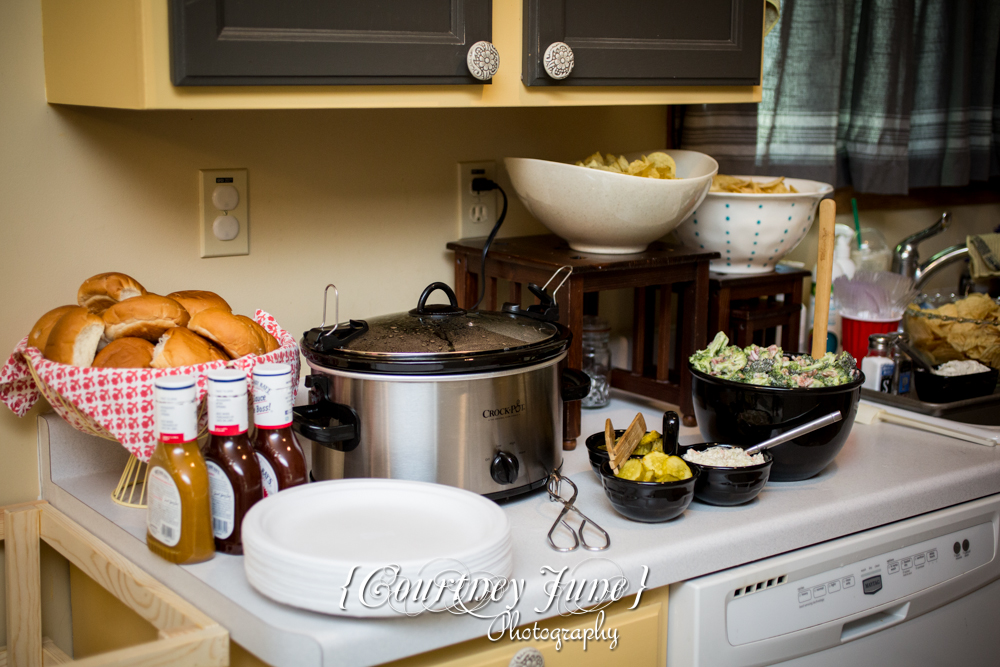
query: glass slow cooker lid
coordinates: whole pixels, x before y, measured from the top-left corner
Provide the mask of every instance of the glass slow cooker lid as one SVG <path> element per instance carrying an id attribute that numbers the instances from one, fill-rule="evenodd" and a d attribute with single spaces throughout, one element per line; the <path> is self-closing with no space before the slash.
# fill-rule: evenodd
<path id="1" fill-rule="evenodd" d="M 414 372 L 468 372 L 501 368 L 537 362 L 561 352 L 568 346 L 569 331 L 558 324 L 511 313 L 480 311 L 466 311 L 458 307 L 454 292 L 444 283 L 434 283 L 425 289 L 414 310 L 338 325 L 336 332 L 313 329 L 303 338 L 303 352 L 311 362 L 324 366 L 390 372 L 410 369 Z M 450 304 L 426 304 L 428 297 L 436 290 L 445 291 Z"/>

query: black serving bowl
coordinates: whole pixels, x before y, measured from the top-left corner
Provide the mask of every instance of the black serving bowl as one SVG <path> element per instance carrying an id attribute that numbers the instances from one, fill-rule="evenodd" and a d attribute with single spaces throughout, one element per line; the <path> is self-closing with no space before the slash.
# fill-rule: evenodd
<path id="1" fill-rule="evenodd" d="M 759 386 L 716 378 L 691 368 L 693 404 L 701 435 L 707 441 L 749 447 L 837 410 L 842 414 L 842 420 L 770 449 L 773 459 L 770 481 L 796 481 L 810 478 L 818 474 L 832 462 L 844 445 L 854 422 L 864 378 L 862 373 L 850 383 L 834 387 L 812 388 L 784 388 Z"/>
<path id="2" fill-rule="evenodd" d="M 695 486 L 695 499 L 708 504 L 722 506 L 730 506 L 744 504 L 754 499 L 764 487 L 769 478 L 774 457 L 768 449 L 760 453 L 764 456 L 764 463 L 742 467 L 726 467 L 697 464 L 701 469 L 701 474 Z M 739 449 L 730 445 L 721 445 L 717 443 L 701 443 L 680 447 L 679 455 L 683 456 L 689 450 L 703 451 L 716 446 Z M 690 467 L 693 463 L 686 461 Z"/>
<path id="3" fill-rule="evenodd" d="M 919 400 L 930 403 L 946 403 L 980 397 L 993 393 L 996 388 L 1000 371 L 994 369 L 984 372 L 958 376 L 945 376 L 929 373 L 919 366 L 914 366 L 913 371 L 914 386 Z"/>
<path id="4" fill-rule="evenodd" d="M 606 461 L 601 465 L 600 474 L 605 492 L 614 509 L 627 518 L 641 522 L 652 523 L 668 521 L 682 514 L 693 501 L 695 486 L 700 476 L 700 467 L 695 464 L 687 463 L 692 473 L 692 477 L 682 481 L 661 483 L 657 482 L 641 482 L 617 478 L 611 470 L 610 463 Z"/>
<path id="5" fill-rule="evenodd" d="M 595 473 L 600 476 L 601 465 L 610 460 L 607 450 L 599 448 L 605 444 L 605 435 L 604 431 L 590 435 L 585 442 L 591 466 Z M 625 433 L 625 429 L 615 429 L 615 436 L 616 440 Z"/>
<path id="6" fill-rule="evenodd" d="M 676 454 L 680 420 L 679 415 L 672 411 L 668 411 L 663 414 L 662 431 L 661 436 L 663 440 L 664 453 L 671 455 Z M 588 436 L 585 441 L 591 466 L 594 472 L 599 476 L 602 463 L 610 460 L 607 450 L 599 448 L 605 444 L 605 433 L 602 431 Z M 624 435 L 626 429 L 615 429 L 615 436 L 616 440 Z"/>

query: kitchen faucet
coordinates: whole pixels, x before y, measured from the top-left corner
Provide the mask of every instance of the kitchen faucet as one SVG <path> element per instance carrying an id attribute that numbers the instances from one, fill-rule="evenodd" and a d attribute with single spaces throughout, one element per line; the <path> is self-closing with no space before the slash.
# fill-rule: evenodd
<path id="1" fill-rule="evenodd" d="M 939 220 L 929 227 L 902 240 L 895 248 L 891 271 L 914 279 L 914 287 L 918 288 L 941 268 L 959 259 L 968 255 L 968 247 L 964 244 L 951 246 L 935 254 L 928 260 L 921 265 L 917 245 L 924 240 L 938 234 L 949 227 L 951 223 L 951 212 L 944 212 Z"/>

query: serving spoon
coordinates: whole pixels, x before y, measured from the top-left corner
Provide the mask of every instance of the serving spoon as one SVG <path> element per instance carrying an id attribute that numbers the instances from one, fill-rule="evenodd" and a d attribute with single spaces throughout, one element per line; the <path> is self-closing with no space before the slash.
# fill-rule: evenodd
<path id="1" fill-rule="evenodd" d="M 784 433 L 753 446 L 744 450 L 749 456 L 771 448 L 794 439 L 800 436 L 814 431 L 825 426 L 835 423 L 841 420 L 843 415 L 838 411 L 834 411 L 822 417 L 806 423 L 789 430 Z"/>

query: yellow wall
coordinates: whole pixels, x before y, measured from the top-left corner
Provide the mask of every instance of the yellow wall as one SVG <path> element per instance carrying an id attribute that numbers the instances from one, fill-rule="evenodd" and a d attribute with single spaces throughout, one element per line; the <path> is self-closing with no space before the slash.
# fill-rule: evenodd
<path id="1" fill-rule="evenodd" d="M 45 310 L 74 300 L 78 284 L 90 275 L 107 270 L 127 271 L 155 293 L 199 287 L 220 292 L 243 314 L 263 306 L 296 335 L 320 322 L 322 286 L 334 281 L 341 291 L 341 317 L 360 317 L 412 308 L 422 287 L 435 280 L 454 280 L 445 243 L 458 237 L 456 162 L 516 155 L 568 160 L 601 148 L 623 152 L 663 146 L 665 138 L 664 107 L 541 109 L 137 112 L 45 104 L 39 0 L 5 0 L 0 6 L 0 280 L 7 285 L 4 314 L 0 321 L 0 349 L 5 356 Z M 251 254 L 246 257 L 200 259 L 198 242 L 197 177 L 199 168 L 244 167 L 249 169 Z M 38 493 L 34 419 L 17 419 L 0 408 L 0 504 L 32 498 Z M 542 233 L 544 229 L 514 200 L 504 234 Z"/>

